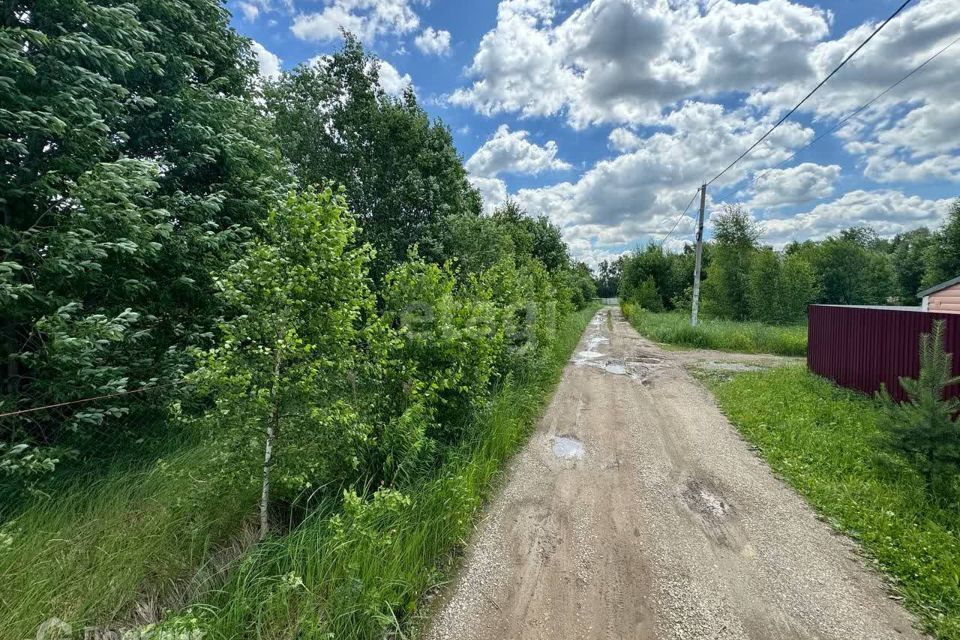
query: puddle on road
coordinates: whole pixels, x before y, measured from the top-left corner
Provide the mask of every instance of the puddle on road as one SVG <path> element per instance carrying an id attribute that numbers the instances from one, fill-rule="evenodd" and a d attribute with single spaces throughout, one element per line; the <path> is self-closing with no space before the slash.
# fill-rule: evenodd
<path id="1" fill-rule="evenodd" d="M 605 354 L 590 349 L 590 350 L 578 352 L 576 357 L 579 359 L 591 359 L 601 357 Z"/>
<path id="2" fill-rule="evenodd" d="M 625 375 L 627 372 L 627 368 L 624 363 L 620 362 L 613 361 L 605 364 L 604 366 L 604 370 L 615 375 Z"/>
<path id="3" fill-rule="evenodd" d="M 584 458 L 585 452 L 584 447 L 582 442 L 575 438 L 570 436 L 555 436 L 553 439 L 553 453 L 557 458 L 565 460 L 580 460 Z"/>

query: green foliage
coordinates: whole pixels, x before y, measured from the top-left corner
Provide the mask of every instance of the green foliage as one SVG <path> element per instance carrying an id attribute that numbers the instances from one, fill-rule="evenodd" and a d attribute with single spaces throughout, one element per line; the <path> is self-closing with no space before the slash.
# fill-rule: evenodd
<path id="1" fill-rule="evenodd" d="M 737 320 L 750 320 L 773 324 L 788 324 L 802 321 L 809 303 L 882 305 L 887 304 L 917 305 L 916 291 L 956 276 L 960 269 L 956 246 L 960 243 L 960 200 L 956 201 L 943 228 L 934 234 L 925 228 L 914 229 L 886 241 L 871 227 L 853 227 L 820 241 L 791 242 L 782 252 L 759 246 L 759 230 L 742 206 L 728 206 L 715 220 L 714 238 L 703 245 L 703 309 L 708 317 Z M 637 303 L 642 287 L 646 308 L 657 309 L 649 295 L 651 288 L 646 280 L 651 277 L 664 310 L 690 309 L 695 252 L 688 244 L 680 253 L 666 253 L 657 245 L 652 244 L 617 262 L 623 266 L 619 281 L 620 299 Z M 602 291 L 614 270 L 609 263 L 601 265 L 598 281 Z"/>
<path id="2" fill-rule="evenodd" d="M 120 4 L 80 0 L 37 4 L 17 0 L 5 7 L 0 42 L 0 223 L 0 356 L 3 366 L 0 412 L 67 403 L 0 422 L 0 477 L 5 498 L 0 525 L 0 600 L 15 637 L 28 637 L 53 613 L 75 625 L 123 623 L 139 616 L 162 619 L 160 630 L 196 629 L 202 620 L 214 633 L 242 620 L 224 637 L 329 629 L 338 636 L 383 637 L 385 627 L 411 614 L 436 576 L 437 563 L 465 534 L 500 464 L 523 437 L 586 323 L 597 288 L 587 266 L 572 262 L 559 228 L 544 217 L 532 218 L 512 203 L 486 218 L 444 124 L 429 119 L 411 91 L 392 99 L 379 88 L 378 63 L 350 36 L 341 52 L 263 86 L 249 42 L 229 28 L 229 15 L 218 0 L 136 0 Z M 259 492 L 261 544 L 255 546 L 247 522 Z M 201 593 L 212 606 L 199 612 L 183 607 Z"/>
<path id="3" fill-rule="evenodd" d="M 925 252 L 926 268 L 922 284 L 924 288 L 935 285 L 960 275 L 960 198 L 953 202 L 944 225 L 934 236 L 930 245 Z"/>
<path id="4" fill-rule="evenodd" d="M 616 260 L 612 261 L 603 260 L 599 263 L 596 277 L 598 294 L 599 296 L 604 298 L 615 297 L 619 295 L 618 290 L 621 285 L 621 278 L 624 262 L 624 256 L 620 256 Z"/>
<path id="5" fill-rule="evenodd" d="M 887 304 L 888 298 L 894 295 L 894 284 L 895 276 L 889 255 L 872 249 L 868 236 L 862 233 L 848 233 L 837 237 L 830 237 L 819 243 L 808 242 L 788 248 L 788 253 L 807 260 L 817 275 L 820 289 L 816 302 L 831 304 Z"/>
<path id="6" fill-rule="evenodd" d="M 544 351 L 537 367 L 503 385 L 477 417 L 469 438 L 450 453 L 448 463 L 425 477 L 409 478 L 398 487 L 346 493 L 332 516 L 321 508 L 287 537 L 269 540 L 244 557 L 224 587 L 205 590 L 192 610 L 199 618 L 207 638 L 233 638 L 245 635 L 249 629 L 271 630 L 307 638 L 378 638 L 401 629 L 424 608 L 423 595 L 450 577 L 443 559 L 467 537 L 504 461 L 523 443 L 596 307 L 592 307 L 567 318 L 556 329 L 556 339 Z"/>
<path id="7" fill-rule="evenodd" d="M 807 330 L 806 325 L 774 326 L 756 322 L 745 322 L 710 319 L 701 319 L 696 327 L 691 326 L 689 314 L 681 312 L 653 313 L 640 309 L 627 302 L 623 307 L 625 315 L 638 332 L 654 341 L 678 346 L 746 353 L 766 353 L 790 356 L 805 356 L 807 346 Z"/>
<path id="8" fill-rule="evenodd" d="M 900 383 L 910 399 L 903 403 L 894 402 L 885 388 L 881 393 L 885 408 L 883 424 L 893 435 L 895 445 L 916 467 L 925 480 L 930 495 L 955 505 L 960 487 L 960 421 L 956 416 L 960 409 L 960 402 L 955 398 L 945 400 L 945 389 L 951 385 L 960 383 L 960 376 L 952 376 L 952 355 L 945 352 L 943 341 L 944 321 L 935 321 L 933 333 L 921 335 L 919 349 L 920 371 L 918 379 L 900 378 Z"/>
<path id="9" fill-rule="evenodd" d="M 759 231 L 748 212 L 739 206 L 726 205 L 723 212 L 713 220 L 714 227 L 712 256 L 703 287 L 704 310 L 715 317 L 743 321 L 749 317 L 748 278 L 751 262 L 757 249 Z"/>
<path id="10" fill-rule="evenodd" d="M 327 190 L 290 196 L 268 215 L 263 234 L 217 281 L 217 289 L 231 315 L 219 325 L 219 344 L 198 355 L 199 365 L 190 378 L 200 392 L 211 396 L 212 406 L 203 420 L 222 433 L 235 432 L 236 447 L 225 449 L 218 465 L 235 471 L 239 482 L 257 477 L 251 470 L 258 459 L 264 459 L 262 513 L 266 513 L 272 484 L 289 496 L 315 485 L 345 480 L 358 465 L 358 451 L 365 441 L 368 429 L 340 399 L 348 391 L 347 378 L 356 375 L 360 322 L 372 309 L 373 300 L 365 281 L 371 251 L 366 247 L 350 249 L 357 229 L 342 197 Z M 261 536 L 266 533 L 267 521 L 262 522 Z"/>
<path id="11" fill-rule="evenodd" d="M 0 441 L 30 445 L 31 454 L 47 468 L 63 458 L 104 455 L 162 426 L 166 408 L 177 396 L 175 381 L 188 363 L 186 347 L 207 342 L 220 310 L 212 293 L 211 272 L 229 264 L 286 175 L 251 97 L 256 65 L 247 41 L 228 27 L 228 15 L 216 0 L 139 0 L 122 4 L 81 1 L 37 4 L 17 1 L 6 5 L 0 35 L 0 78 L 4 80 L 0 113 L 0 224 L 0 299 L 4 299 L 0 351 L 5 371 L 0 407 L 22 409 L 145 387 L 155 390 L 86 406 L 34 413 L 0 424 Z"/>
<path id="12" fill-rule="evenodd" d="M 787 481 L 837 529 L 855 538 L 889 576 L 904 602 L 939 639 L 960 640 L 960 515 L 955 505 L 930 500 L 925 481 L 909 460 L 889 449 L 884 404 L 837 387 L 799 367 L 784 367 L 762 372 L 740 374 L 728 382 L 712 385 L 722 410 L 779 476 Z"/>
<path id="13" fill-rule="evenodd" d="M 431 121 L 410 91 L 397 100 L 386 95 L 379 84 L 379 62 L 365 53 L 359 41 L 348 35 L 342 50 L 324 58 L 321 64 L 302 65 L 265 89 L 267 104 L 274 117 L 274 128 L 282 150 L 302 184 L 321 185 L 331 181 L 344 187 L 351 210 L 356 214 L 362 231 L 360 239 L 376 248 L 377 255 L 371 269 L 377 283 L 389 269 L 403 261 L 410 246 L 418 243 L 423 254 L 442 263 L 440 223 L 448 216 L 458 214 L 480 215 L 480 195 L 471 187 L 446 125 Z"/>
<path id="14" fill-rule="evenodd" d="M 0 527 L 0 599 L 3 603 L 3 638 L 35 638 L 40 624 L 53 616 L 69 622 L 74 628 L 111 622 L 139 605 L 141 615 L 158 615 L 163 607 L 187 597 L 201 585 L 212 589 L 223 580 L 218 572 L 228 558 L 238 555 L 249 540 L 243 528 L 256 495 L 247 485 L 238 486 L 225 475 L 199 473 L 223 443 L 214 439 L 201 444 L 186 440 L 171 432 L 162 446 L 168 451 L 156 461 L 115 462 L 91 476 L 56 478 L 47 487 L 49 495 L 35 497 L 25 509 L 13 512 L 9 503 L 2 504 L 3 523 Z M 239 548 L 223 544 L 230 538 Z M 211 562 L 205 569 L 200 566 L 210 557 Z"/>
<path id="15" fill-rule="evenodd" d="M 653 310 L 661 310 L 665 308 L 673 308 L 673 303 L 677 295 L 681 293 L 686 285 L 683 255 L 679 256 L 665 252 L 661 245 L 650 243 L 642 250 L 637 251 L 623 260 L 619 292 L 621 300 L 635 302 L 645 308 Z M 693 278 L 692 263 L 690 263 L 690 284 Z"/>
<path id="16" fill-rule="evenodd" d="M 915 305 L 917 301 L 917 293 L 924 288 L 927 254 L 933 242 L 934 236 L 926 227 L 921 227 L 896 236 L 892 242 L 891 260 L 894 272 L 896 295 L 900 304 L 905 305 Z M 930 284 L 938 284 L 948 277 Z"/>
<path id="17" fill-rule="evenodd" d="M 496 358 L 504 344 L 503 326 L 497 325 L 492 290 L 476 280 L 468 287 L 458 287 L 455 275 L 450 268 L 427 263 L 413 254 L 408 261 L 397 267 L 386 276 L 383 294 L 383 320 L 395 330 L 397 347 L 391 351 L 386 378 L 386 397 L 402 399 L 404 412 L 414 407 L 421 421 L 426 421 L 425 435 L 444 444 L 452 444 L 462 438 L 461 427 L 488 396 Z"/>
<path id="18" fill-rule="evenodd" d="M 633 301 L 642 309 L 655 312 L 662 311 L 663 307 L 661 296 L 658 290 L 653 276 L 648 276 L 640 285 L 632 295 L 630 299 Z"/>
<path id="19" fill-rule="evenodd" d="M 750 262 L 747 277 L 747 294 L 749 317 L 753 320 L 769 324 L 794 324 L 800 322 L 805 318 L 808 305 L 816 298 L 816 284 L 813 270 L 805 260 L 795 255 L 783 256 L 768 248 L 757 251 Z"/>

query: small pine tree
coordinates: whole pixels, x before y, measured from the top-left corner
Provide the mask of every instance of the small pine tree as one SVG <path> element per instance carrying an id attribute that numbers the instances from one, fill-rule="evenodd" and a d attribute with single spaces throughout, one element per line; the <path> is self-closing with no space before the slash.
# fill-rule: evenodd
<path id="1" fill-rule="evenodd" d="M 936 321 L 932 333 L 920 335 L 920 373 L 917 379 L 901 377 L 900 383 L 910 399 L 903 403 L 894 403 L 885 389 L 881 393 L 885 400 L 885 421 L 893 435 L 896 447 L 906 454 L 923 476 L 928 490 L 935 497 L 949 499 L 953 498 L 960 461 L 960 422 L 954 417 L 960 409 L 960 400 L 944 398 L 944 391 L 948 386 L 960 382 L 960 377 L 952 377 L 952 355 L 945 352 L 943 341 L 944 321 Z"/>

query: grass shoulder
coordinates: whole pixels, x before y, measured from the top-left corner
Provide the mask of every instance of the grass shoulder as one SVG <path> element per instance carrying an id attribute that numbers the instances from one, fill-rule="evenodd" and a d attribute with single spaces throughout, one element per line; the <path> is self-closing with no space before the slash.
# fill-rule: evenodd
<path id="1" fill-rule="evenodd" d="M 689 316 L 681 312 L 671 312 L 655 313 L 640 309 L 630 304 L 623 304 L 623 312 L 639 333 L 652 340 L 672 347 L 709 349 L 745 353 L 761 353 L 790 356 L 802 356 L 806 354 L 807 342 L 807 325 L 795 325 L 779 326 L 760 323 L 709 319 L 702 319 L 696 327 L 691 326 Z"/>
<path id="2" fill-rule="evenodd" d="M 923 480 L 909 463 L 890 449 L 887 432 L 880 428 L 882 409 L 877 401 L 839 388 L 798 366 L 739 374 L 728 380 L 706 379 L 726 415 L 771 467 L 813 505 L 835 528 L 858 540 L 889 578 L 906 605 L 941 639 L 960 640 L 960 508 L 934 503 L 927 497 Z"/>

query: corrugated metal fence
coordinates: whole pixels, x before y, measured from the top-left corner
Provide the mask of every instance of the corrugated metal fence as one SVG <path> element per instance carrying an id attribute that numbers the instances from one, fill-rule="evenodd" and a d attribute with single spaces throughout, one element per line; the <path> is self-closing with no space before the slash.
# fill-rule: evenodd
<path id="1" fill-rule="evenodd" d="M 807 363 L 810 370 L 841 385 L 872 394 L 885 385 L 894 398 L 904 400 L 905 396 L 898 380 L 902 376 L 916 378 L 919 371 L 918 347 L 920 334 L 931 330 L 933 321 L 940 318 L 946 321 L 945 334 L 946 351 L 953 354 L 953 369 L 955 374 L 960 374 L 960 314 L 934 313 L 907 308 L 812 305 L 809 310 Z M 960 385 L 955 385 L 948 391 L 949 395 L 960 396 Z"/>

